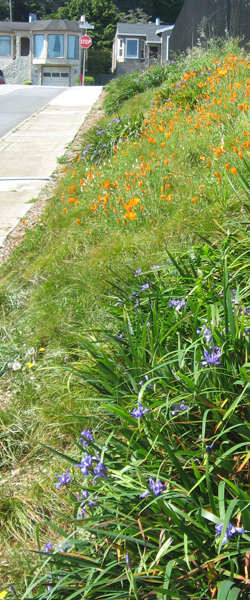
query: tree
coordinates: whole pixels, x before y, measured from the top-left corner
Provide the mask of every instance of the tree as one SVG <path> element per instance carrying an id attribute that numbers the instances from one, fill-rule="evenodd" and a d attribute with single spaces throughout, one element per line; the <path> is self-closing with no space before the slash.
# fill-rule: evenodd
<path id="1" fill-rule="evenodd" d="M 4 20 L 8 18 L 10 14 L 10 11 L 8 2 L 5 0 L 0 0 L 0 20 Z"/>
<path id="2" fill-rule="evenodd" d="M 112 55 L 110 50 L 106 48 L 107 49 L 96 49 L 92 47 L 88 50 L 88 54 L 87 71 L 92 75 L 96 75 L 100 74 L 105 73 L 107 74 L 111 72 Z"/>
<path id="3" fill-rule="evenodd" d="M 93 38 L 94 46 L 100 48 L 110 48 L 111 50 L 115 34 L 117 22 L 119 21 L 121 16 L 112 1 L 108 0 L 70 0 L 70 2 L 59 8 L 56 13 L 50 15 L 52 18 L 61 19 L 80 20 L 81 15 L 85 15 L 87 21 L 95 26 L 94 30 L 91 30 L 91 37 Z"/>
<path id="4" fill-rule="evenodd" d="M 137 0 L 138 8 L 147 14 L 152 15 L 152 20 L 154 20 L 158 17 L 163 22 L 167 24 L 174 24 L 182 7 L 184 0 Z M 130 0 L 114 0 L 116 7 L 120 10 L 129 12 L 129 11 L 134 9 L 134 3 Z"/>
<path id="5" fill-rule="evenodd" d="M 151 18 L 151 16 L 148 16 L 142 9 L 138 7 L 138 8 L 129 10 L 127 15 L 122 16 L 122 22 L 135 23 L 148 23 L 148 22 Z"/>
<path id="6" fill-rule="evenodd" d="M 117 23 L 120 19 L 120 15 L 116 7 L 111 0 L 90 0 L 88 3 L 88 7 L 86 10 L 86 15 L 90 23 L 93 23 L 95 26 L 92 37 L 94 41 L 96 41 L 98 48 L 112 48 L 112 46 L 114 39 L 116 28 Z"/>
<path id="7" fill-rule="evenodd" d="M 81 15 L 86 14 L 87 8 L 87 4 L 86 0 L 70 0 L 70 2 L 67 2 L 65 5 L 58 8 L 57 12 L 51 15 L 50 14 L 51 18 L 62 19 L 76 20 L 80 20 Z"/>

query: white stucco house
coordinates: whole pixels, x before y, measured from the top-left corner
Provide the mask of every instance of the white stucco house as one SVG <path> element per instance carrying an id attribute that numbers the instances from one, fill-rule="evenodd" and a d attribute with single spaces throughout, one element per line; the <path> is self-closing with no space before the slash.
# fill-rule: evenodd
<path id="1" fill-rule="evenodd" d="M 161 25 L 158 18 L 155 23 L 150 22 L 145 24 L 139 23 L 126 23 L 118 22 L 112 52 L 112 72 L 117 76 L 136 71 L 147 69 L 152 65 L 157 63 L 164 64 L 169 60 L 169 41 L 174 25 Z"/>
<path id="2" fill-rule="evenodd" d="M 55 85 L 66 87 L 75 85 L 80 73 L 82 54 L 79 42 L 82 32 L 77 21 L 49 19 L 45 20 L 36 20 L 32 14 L 29 23 L 21 22 L 0 21 L 0 68 L 4 73 L 5 83 L 23 83 L 28 81 L 36 85 Z"/>

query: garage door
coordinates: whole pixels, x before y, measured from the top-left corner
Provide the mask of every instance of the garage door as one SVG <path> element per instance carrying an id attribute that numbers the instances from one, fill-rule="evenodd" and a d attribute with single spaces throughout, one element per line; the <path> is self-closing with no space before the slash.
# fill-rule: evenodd
<path id="1" fill-rule="evenodd" d="M 53 86 L 57 86 L 68 87 L 69 85 L 69 68 L 67 67 L 53 67 L 49 66 L 47 67 L 43 67 L 42 74 L 42 85 Z"/>

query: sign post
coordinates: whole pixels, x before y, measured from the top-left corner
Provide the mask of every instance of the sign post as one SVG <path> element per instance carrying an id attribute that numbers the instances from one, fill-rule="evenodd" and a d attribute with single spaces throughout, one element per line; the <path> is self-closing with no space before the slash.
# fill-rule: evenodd
<path id="1" fill-rule="evenodd" d="M 81 21 L 79 25 L 80 29 L 84 29 L 83 33 L 84 35 L 80 37 L 79 42 L 80 45 L 83 50 L 82 65 L 80 77 L 80 86 L 84 85 L 85 72 L 86 58 L 85 54 L 87 49 L 92 45 L 92 40 L 87 34 L 87 30 L 90 29 L 94 29 L 94 25 L 89 24 L 85 19 L 85 15 L 81 15 Z"/>

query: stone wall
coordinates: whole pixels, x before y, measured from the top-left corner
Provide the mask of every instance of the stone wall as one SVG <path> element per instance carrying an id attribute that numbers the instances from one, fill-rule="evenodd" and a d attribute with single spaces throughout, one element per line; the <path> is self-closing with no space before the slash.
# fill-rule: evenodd
<path id="1" fill-rule="evenodd" d="M 6 84 L 22 84 L 27 81 L 31 81 L 31 69 L 30 56 L 25 57 L 19 57 L 14 60 L 10 63 L 4 68 L 4 76 Z"/>

